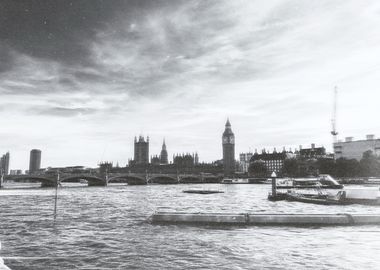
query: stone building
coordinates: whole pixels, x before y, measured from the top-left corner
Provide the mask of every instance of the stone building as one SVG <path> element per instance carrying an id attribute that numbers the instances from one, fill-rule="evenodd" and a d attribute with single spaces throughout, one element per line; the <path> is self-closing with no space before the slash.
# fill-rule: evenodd
<path id="1" fill-rule="evenodd" d="M 295 157 L 295 154 L 291 151 L 286 151 L 285 149 L 281 152 L 277 152 L 275 148 L 272 153 L 265 151 L 267 150 L 263 149 L 261 154 L 259 154 L 256 150 L 255 152 L 251 158 L 250 161 L 252 163 L 256 161 L 261 161 L 264 163 L 268 173 L 274 172 L 279 173 L 281 172 L 284 165 L 285 159 Z"/>
<path id="2" fill-rule="evenodd" d="M 163 141 L 162 149 L 161 151 L 159 161 L 160 159 L 160 164 L 168 164 L 168 154 L 166 146 L 165 139 Z"/>
<path id="3" fill-rule="evenodd" d="M 139 137 L 138 141 L 136 137 L 135 136 L 134 145 L 134 163 L 137 164 L 149 164 L 149 137 L 147 137 L 146 141 L 145 138 L 143 136 L 139 136 Z"/>
<path id="4" fill-rule="evenodd" d="M 355 142 L 353 137 L 347 137 L 344 142 L 341 141 L 334 143 L 334 150 L 335 158 L 338 159 L 340 158 L 353 159 L 360 161 L 362 157 L 364 152 L 368 151 L 372 151 L 374 155 L 380 157 L 380 139 L 376 139 L 374 135 L 367 135 L 365 140 L 356 140 Z"/>
<path id="5" fill-rule="evenodd" d="M 173 156 L 173 164 L 180 168 L 190 168 L 194 167 L 195 163 L 195 156 L 191 154 L 187 153 L 188 154 L 183 154 L 179 155 L 179 154 Z"/>
<path id="6" fill-rule="evenodd" d="M 156 156 L 152 156 L 151 159 L 150 163 L 153 165 L 160 165 L 161 161 L 159 156 L 155 155 Z"/>
<path id="7" fill-rule="evenodd" d="M 253 153 L 249 152 L 247 153 L 240 153 L 239 158 L 239 168 L 240 172 L 244 172 L 244 173 L 248 172 L 248 168 L 249 168 L 250 161 L 253 155 Z"/>
<path id="8" fill-rule="evenodd" d="M 321 147 L 316 147 L 315 144 L 311 144 L 311 147 L 309 148 L 304 148 L 301 146 L 300 145 L 299 151 L 296 152 L 298 158 L 303 159 L 311 159 L 311 158 L 315 159 L 326 158 L 329 156 L 326 152 L 326 150 L 323 146 Z"/>
<path id="9" fill-rule="evenodd" d="M 235 139 L 233 131 L 232 133 L 231 125 L 229 119 L 227 119 L 227 121 L 225 125 L 225 129 L 222 136 L 223 155 L 223 159 L 224 175 L 226 176 L 230 176 L 234 174 L 235 170 Z"/>

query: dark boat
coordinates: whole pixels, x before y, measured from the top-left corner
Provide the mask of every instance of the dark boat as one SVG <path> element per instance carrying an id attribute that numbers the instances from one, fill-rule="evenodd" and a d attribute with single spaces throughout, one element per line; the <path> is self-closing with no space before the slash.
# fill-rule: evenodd
<path id="1" fill-rule="evenodd" d="M 183 193 L 201 194 L 211 194 L 220 193 L 224 193 L 223 191 L 215 190 L 184 190 Z"/>
<path id="2" fill-rule="evenodd" d="M 273 201 L 277 201 L 286 200 L 287 198 L 287 193 L 278 193 L 275 195 L 269 194 L 268 196 L 268 200 Z"/>

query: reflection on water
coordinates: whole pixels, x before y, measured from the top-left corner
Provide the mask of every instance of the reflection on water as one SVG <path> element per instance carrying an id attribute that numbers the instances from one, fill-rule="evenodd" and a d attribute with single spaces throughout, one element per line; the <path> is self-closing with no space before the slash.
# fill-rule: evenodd
<path id="1" fill-rule="evenodd" d="M 58 213 L 57 221 L 53 223 L 54 189 L 12 189 L 0 190 L 1 219 L 0 236 L 2 247 L 1 255 L 12 269 L 177 269 L 260 269 L 264 268 L 279 269 L 334 269 L 376 269 L 380 263 L 377 255 L 380 251 L 380 226 L 303 228 L 291 227 L 223 227 L 175 225 L 152 225 L 146 220 L 156 210 L 203 212 L 260 212 L 283 213 L 371 213 L 380 214 L 380 207 L 355 205 L 345 206 L 326 206 L 306 204 L 295 202 L 269 202 L 266 198 L 270 185 L 211 185 L 165 185 L 62 188 L 59 192 Z M 191 188 L 218 189 L 226 193 L 206 195 L 182 193 L 182 190 Z"/>

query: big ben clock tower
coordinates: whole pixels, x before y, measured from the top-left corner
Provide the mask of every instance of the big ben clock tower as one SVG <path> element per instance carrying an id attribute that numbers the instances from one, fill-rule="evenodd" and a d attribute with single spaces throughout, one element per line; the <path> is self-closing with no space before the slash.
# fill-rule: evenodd
<path id="1" fill-rule="evenodd" d="M 222 137 L 223 153 L 223 157 L 224 175 L 227 176 L 231 176 L 235 171 L 235 139 L 234 134 L 231 129 L 231 125 L 229 121 L 229 119 L 228 118 L 225 126 L 225 130 Z"/>

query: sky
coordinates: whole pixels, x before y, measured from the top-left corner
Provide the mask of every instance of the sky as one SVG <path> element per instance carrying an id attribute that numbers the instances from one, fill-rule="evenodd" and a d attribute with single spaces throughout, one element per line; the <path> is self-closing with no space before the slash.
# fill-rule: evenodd
<path id="1" fill-rule="evenodd" d="M 332 151 L 331 124 L 334 86 L 338 87 L 337 128 L 341 139 L 351 136 L 361 140 L 367 134 L 380 135 L 379 107 L 380 57 L 380 2 L 376 0 L 311 0 L 249 0 L 170 0 L 125 0 L 82 0 L 72 1 L 2 0 L 0 4 L 0 153 L 11 152 L 10 169 L 28 169 L 30 149 L 42 149 L 42 167 L 80 165 L 94 167 L 101 161 L 110 161 L 124 165 L 133 157 L 133 138 L 141 134 L 150 137 L 150 155 L 159 154 L 164 137 L 170 157 L 175 153 L 198 152 L 201 161 L 212 161 L 222 158 L 221 136 L 228 116 L 235 134 L 237 159 L 239 153 L 263 149 L 306 147 L 313 143 Z"/>

